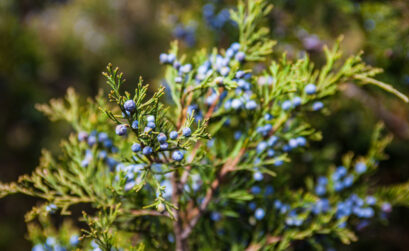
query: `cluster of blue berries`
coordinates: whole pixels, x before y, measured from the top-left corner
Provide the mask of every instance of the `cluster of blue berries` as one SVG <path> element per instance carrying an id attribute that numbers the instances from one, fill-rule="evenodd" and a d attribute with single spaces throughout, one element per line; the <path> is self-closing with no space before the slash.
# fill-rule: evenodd
<path id="1" fill-rule="evenodd" d="M 54 237 L 48 237 L 45 242 L 45 243 L 40 244 L 36 244 L 32 249 L 32 251 L 64 251 L 73 249 L 77 247 L 79 243 L 79 239 L 78 235 L 74 234 L 70 236 L 69 243 L 69 247 L 65 246 L 58 242 L 58 240 Z"/>
<path id="2" fill-rule="evenodd" d="M 196 25 L 193 23 L 191 23 L 187 25 L 180 24 L 176 25 L 176 26 L 173 30 L 173 36 L 178 39 L 185 42 L 188 47 L 192 47 L 195 45 L 196 41 L 195 35 L 196 29 Z"/>
<path id="3" fill-rule="evenodd" d="M 135 153 L 142 152 L 143 155 L 148 156 L 153 154 L 158 151 L 167 151 L 169 148 L 168 138 L 166 134 L 162 132 L 156 131 L 157 127 L 154 115 L 147 115 L 145 123 L 146 125 L 143 131 L 147 135 L 153 135 L 153 132 L 155 132 L 156 138 L 157 143 L 150 141 L 150 144 L 145 144 L 141 142 L 136 142 L 131 146 L 131 150 Z M 124 110 L 132 115 L 136 109 L 136 103 L 132 100 L 127 100 L 124 104 Z M 126 136 L 128 130 L 126 124 L 120 124 L 116 126 L 115 131 L 117 135 L 122 136 Z M 183 151 L 178 150 L 174 150 L 171 156 L 173 160 L 177 161 L 181 161 L 184 157 Z M 182 129 L 182 135 L 185 137 L 190 137 L 192 132 L 190 128 L 186 127 Z M 134 130 L 138 131 L 140 124 L 138 120 L 133 120 L 130 127 Z M 175 140 L 179 137 L 178 132 L 172 130 L 169 134 L 169 138 L 172 140 Z M 159 145 L 159 148 L 154 146 Z"/>
<path id="4" fill-rule="evenodd" d="M 98 152 L 98 157 L 106 162 L 111 169 L 118 163 L 112 158 L 108 157 L 109 153 L 114 153 L 118 152 L 118 148 L 114 146 L 112 138 L 111 140 L 106 132 L 101 132 L 93 131 L 90 133 L 83 131 L 78 132 L 78 140 L 81 142 L 86 142 L 90 148 L 94 146 L 94 145 L 98 146 L 100 150 Z M 81 162 L 81 166 L 87 167 L 93 159 L 92 149 L 87 149 L 84 158 Z"/>
<path id="5" fill-rule="evenodd" d="M 211 28 L 215 30 L 219 30 L 221 29 L 228 23 L 235 25 L 236 24 L 234 21 L 230 19 L 230 16 L 229 9 L 225 8 L 216 13 L 215 6 L 214 4 L 210 3 L 205 5 L 204 5 L 202 10 L 203 14 L 205 20 L 207 25 Z"/>

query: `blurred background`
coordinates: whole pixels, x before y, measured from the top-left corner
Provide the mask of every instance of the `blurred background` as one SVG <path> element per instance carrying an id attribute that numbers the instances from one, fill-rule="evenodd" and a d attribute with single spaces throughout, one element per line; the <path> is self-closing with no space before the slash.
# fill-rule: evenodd
<path id="1" fill-rule="evenodd" d="M 47 102 L 50 98 L 63 96 L 70 85 L 84 96 L 94 96 L 100 88 L 106 89 L 101 74 L 108 62 L 118 66 L 125 74 L 129 86 L 142 75 L 147 83 L 160 84 L 161 68 L 158 61 L 159 54 L 168 50 L 170 41 L 178 39 L 184 51 L 189 53 L 198 48 L 209 46 L 225 47 L 235 40 L 235 24 L 230 20 L 227 8 L 234 6 L 236 1 L 140 0 L 1 0 L 0 5 L 0 105 L 1 112 L 0 127 L 0 181 L 5 182 L 15 181 L 22 174 L 30 173 L 37 165 L 41 149 L 46 148 L 57 151 L 60 139 L 68 135 L 71 129 L 61 124 L 51 124 L 44 116 L 34 109 L 34 104 Z M 346 55 L 364 50 L 363 58 L 368 63 L 385 69 L 380 79 L 409 95 L 409 0 L 376 1 L 354 0 L 270 0 L 276 6 L 267 20 L 273 36 L 279 42 L 275 50 L 276 56 L 285 51 L 291 59 L 309 53 L 318 66 L 323 62 L 322 45 L 331 45 L 340 35 L 344 35 L 342 47 Z M 381 185 L 407 181 L 409 177 L 409 108 L 399 100 L 375 88 L 358 88 L 348 85 L 338 97 L 329 104 L 334 111 L 331 115 L 314 120 L 316 126 L 323 129 L 324 143 L 314 145 L 328 161 L 338 160 L 340 155 L 350 150 L 363 154 L 367 149 L 371 132 L 376 121 L 382 120 L 396 138 L 386 151 L 391 158 L 383 162 L 374 183 Z M 339 250 L 406 250 L 409 245 L 409 208 L 397 208 L 391 213 L 389 225 L 374 224 L 358 233 L 362 241 L 347 247 L 340 246 Z M 25 239 L 27 231 L 24 221 L 24 215 L 37 201 L 17 194 L 0 200 L 0 250 L 31 250 L 31 243 Z"/>

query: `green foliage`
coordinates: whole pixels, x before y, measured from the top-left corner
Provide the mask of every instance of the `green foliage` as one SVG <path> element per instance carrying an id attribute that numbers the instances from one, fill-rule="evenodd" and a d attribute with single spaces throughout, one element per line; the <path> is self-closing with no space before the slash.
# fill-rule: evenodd
<path id="1" fill-rule="evenodd" d="M 269 38 L 268 28 L 264 26 L 264 17 L 270 13 L 272 6 L 263 0 L 251 1 L 239 1 L 237 9 L 230 14 L 238 26 L 240 52 L 244 53 L 245 59 L 229 57 L 228 50 L 201 50 L 191 57 L 180 55 L 177 43 L 173 43 L 169 52 L 176 59 L 167 66 L 165 77 L 168 90 L 162 87 L 149 96 L 147 87 L 140 78 L 133 93 L 123 91 L 125 81 L 121 72 L 109 64 L 104 75 L 111 90 L 106 101 L 101 92 L 95 99 L 83 104 L 73 90 L 69 88 L 65 100 L 51 100 L 49 105 L 36 106 L 53 121 L 64 120 L 72 126 L 74 133 L 61 143 L 61 153 L 51 153 L 44 150 L 38 168 L 30 175 L 23 175 L 18 182 L 0 185 L 0 197 L 20 193 L 44 199 L 44 203 L 27 214 L 26 221 L 39 219 L 58 210 L 60 214 L 67 215 L 74 204 L 87 204 L 93 209 L 83 213 L 82 221 L 87 223 L 83 238 L 91 239 L 103 250 L 117 250 L 169 249 L 186 250 L 190 247 L 225 249 L 232 246 L 238 250 L 289 250 L 296 241 L 304 240 L 317 249 L 326 247 L 326 243 L 317 241 L 314 237 L 321 236 L 347 244 L 357 240 L 353 227 L 360 223 L 359 214 L 341 214 L 340 203 L 346 203 L 353 196 L 356 200 L 371 195 L 374 189 L 370 179 L 377 169 L 379 161 L 385 158 L 384 151 L 392 136 L 383 136 L 381 124 L 375 127 L 370 147 L 366 156 L 356 156 L 352 153 L 345 154 L 341 163 L 346 173 L 353 175 L 353 181 L 343 189 L 337 189 L 339 168 L 335 163 L 322 174 L 313 170 L 303 173 L 302 183 L 295 178 L 298 156 L 310 147 L 311 142 L 323 139 L 320 131 L 309 123 L 310 114 L 319 113 L 326 99 L 338 98 L 337 93 L 345 83 L 378 86 L 407 102 L 408 98 L 389 85 L 373 78 L 382 71 L 365 64 L 359 54 L 343 59 L 338 42 L 331 49 L 324 47 L 325 63 L 317 68 L 308 56 L 292 61 L 284 54 L 277 60 L 272 58 L 272 48 L 275 42 Z M 376 189 L 376 201 L 368 208 L 380 215 L 383 203 L 408 205 L 407 184 Z M 327 178 L 325 197 L 316 191 L 318 184 L 317 178 Z M 177 138 L 165 139 L 167 146 L 157 138 L 163 134 L 170 137 L 172 131 L 177 131 Z M 316 207 L 325 199 L 329 208 L 316 213 Z M 198 78 L 201 66 L 208 64 L 209 69 L 203 78 Z M 250 202 L 264 210 L 262 216 L 250 208 Z M 226 66 L 217 67 L 219 58 L 229 59 Z M 166 104 L 163 100 L 165 94 L 170 95 L 174 104 Z M 270 184 L 274 184 L 275 195 L 266 193 Z M 135 107 L 127 109 L 125 104 L 131 100 Z M 261 187 L 266 194 L 255 192 L 255 187 Z M 115 134 L 114 127 L 127 130 Z M 328 114 L 331 110 L 325 106 L 322 114 Z M 315 91 L 305 91 L 312 83 Z M 222 74 L 222 68 L 228 66 L 228 73 Z M 240 86 L 244 78 L 249 87 Z M 135 144 L 144 150 L 132 150 Z M 252 178 L 260 173 L 263 180 Z M 278 201 L 284 205 L 280 208 L 274 204 Z M 241 72 L 247 77 L 236 77 Z M 192 70 L 187 63 L 193 61 Z"/>

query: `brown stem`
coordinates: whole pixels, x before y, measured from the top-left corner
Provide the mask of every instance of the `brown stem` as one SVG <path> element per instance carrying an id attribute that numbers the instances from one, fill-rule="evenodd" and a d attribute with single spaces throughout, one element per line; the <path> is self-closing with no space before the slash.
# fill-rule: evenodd
<path id="1" fill-rule="evenodd" d="M 188 216 L 188 218 L 191 219 L 182 234 L 182 238 L 187 238 L 190 234 L 205 210 L 208 206 L 215 192 L 220 185 L 223 180 L 229 172 L 233 171 L 243 155 L 246 148 L 242 148 L 238 154 L 234 158 L 229 160 L 224 164 L 216 178 L 212 183 L 210 187 L 207 191 L 205 197 L 202 202 L 198 208 L 191 208 L 187 211 L 191 213 Z"/>

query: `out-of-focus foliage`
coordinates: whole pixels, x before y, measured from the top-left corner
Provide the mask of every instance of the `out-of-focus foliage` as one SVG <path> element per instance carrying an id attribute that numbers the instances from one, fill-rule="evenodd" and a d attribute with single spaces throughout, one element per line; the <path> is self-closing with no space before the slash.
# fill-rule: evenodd
<path id="1" fill-rule="evenodd" d="M 211 45 L 225 46 L 234 38 L 234 24 L 224 20 L 224 8 L 234 6 L 235 1 L 92 1 L 15 1 L 7 0 L 0 3 L 0 93 L 3 118 L 0 122 L 0 151 L 2 180 L 14 180 L 18 174 L 26 173 L 33 168 L 41 146 L 57 146 L 56 138 L 67 131 L 66 127 L 52 127 L 32 108 L 34 103 L 42 102 L 53 96 L 62 96 L 67 86 L 74 85 L 80 92 L 94 95 L 102 85 L 100 73 L 108 60 L 120 66 L 130 82 L 142 75 L 149 81 L 161 70 L 157 67 L 157 56 L 166 48 L 171 36 L 184 40 L 180 44 L 188 50 Z M 281 41 L 275 49 L 277 54 L 286 50 L 290 59 L 294 58 L 307 49 L 318 64 L 323 62 L 321 47 L 324 43 L 332 44 L 340 34 L 344 34 L 343 48 L 348 54 L 364 50 L 363 60 L 386 69 L 381 78 L 407 93 L 409 80 L 408 57 L 408 2 L 403 0 L 382 1 L 317 0 L 272 1 L 275 7 L 268 19 L 274 38 Z M 324 119 L 316 116 L 311 117 L 311 123 L 322 128 L 326 142 L 330 143 L 323 150 L 318 142 L 313 146 L 318 148 L 302 156 L 307 161 L 314 159 L 314 165 L 324 167 L 326 161 L 340 159 L 336 153 L 351 149 L 364 154 L 374 121 L 379 118 L 400 138 L 407 139 L 409 132 L 407 122 L 408 110 L 398 101 L 378 94 L 377 89 L 370 89 L 370 94 L 349 86 L 344 93 L 352 99 L 347 101 L 335 100 L 329 104 L 336 112 Z M 18 200 L 23 206 L 16 209 L 10 198 L 0 210 L 1 215 L 7 215 L 1 222 L 0 247 L 19 249 L 24 231 L 21 215 L 30 207 L 31 202 Z M 379 184 L 388 184 L 394 181 L 405 182 L 409 176 L 406 166 L 408 149 L 407 142 L 398 139 L 387 149 L 391 159 L 380 165 L 380 173 L 377 177 Z M 390 227 L 370 227 L 369 233 L 376 237 L 368 240 L 382 239 L 398 248 L 406 245 L 402 236 L 407 235 L 407 210 L 399 209 L 393 213 Z M 202 8 L 206 4 L 214 5 L 212 16 Z M 220 22 L 207 22 L 206 14 L 209 18 Z M 17 230 L 15 222 L 20 222 Z"/>

